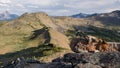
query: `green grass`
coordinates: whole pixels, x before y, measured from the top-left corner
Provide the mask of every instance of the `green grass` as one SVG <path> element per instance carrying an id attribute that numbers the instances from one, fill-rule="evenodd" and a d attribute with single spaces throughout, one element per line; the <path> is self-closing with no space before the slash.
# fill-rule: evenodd
<path id="1" fill-rule="evenodd" d="M 3 25 L 5 24 L 2 22 L 0 22 L 0 27 Z"/>
<path id="2" fill-rule="evenodd" d="M 88 34 L 92 35 L 97 36 L 104 39 L 105 40 L 111 42 L 120 42 L 120 35 L 117 31 L 113 30 L 106 29 L 102 28 L 99 28 L 91 26 L 87 29 L 94 31 L 92 32 L 85 32 Z"/>
<path id="3" fill-rule="evenodd" d="M 0 41 L 1 45 L 0 49 L 2 50 L 1 53 L 5 53 L 18 51 L 26 48 L 33 47 L 37 47 L 38 45 L 46 43 L 46 41 L 49 42 L 49 32 L 47 31 L 45 31 L 47 27 L 43 27 L 42 29 L 36 30 L 34 31 L 36 32 L 27 33 L 29 34 L 22 33 L 18 32 L 20 33 L 17 32 L 5 34 L 4 32 L 0 32 Z M 35 37 L 34 36 L 36 37 L 34 39 L 30 39 L 31 37 Z M 46 32 L 48 33 L 43 33 Z"/>
<path id="4" fill-rule="evenodd" d="M 120 35 L 116 30 L 112 30 L 108 29 L 95 27 L 94 26 L 91 26 L 87 27 L 83 27 L 85 28 L 89 31 L 83 31 L 84 33 L 88 35 L 92 35 L 103 39 L 109 42 L 120 42 Z M 74 30 L 68 30 L 66 33 L 67 36 L 71 38 L 75 37 L 76 31 Z"/>
<path id="5" fill-rule="evenodd" d="M 71 38 L 75 37 L 75 35 L 76 31 L 74 30 L 67 30 L 65 34 L 68 38 L 69 36 L 69 39 L 73 39 Z"/>
<path id="6" fill-rule="evenodd" d="M 58 47 L 54 46 L 56 45 L 50 44 L 46 44 L 44 45 L 40 45 L 37 47 L 33 47 L 21 50 L 22 51 L 18 51 L 13 53 L 9 53 L 2 55 L 0 55 L 0 62 L 5 62 L 3 61 L 7 62 L 6 61 L 10 62 L 10 61 L 15 59 L 19 57 L 23 57 L 27 59 L 28 58 L 34 58 L 32 57 L 38 58 L 51 55 L 57 52 L 62 52 L 60 51 L 64 50 L 64 48 Z"/>

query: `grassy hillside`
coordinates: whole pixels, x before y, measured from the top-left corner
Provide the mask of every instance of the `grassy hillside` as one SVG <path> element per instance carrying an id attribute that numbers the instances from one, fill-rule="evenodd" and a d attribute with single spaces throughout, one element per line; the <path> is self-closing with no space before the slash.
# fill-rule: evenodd
<path id="1" fill-rule="evenodd" d="M 22 15 L 22 16 L 15 20 L 13 20 L 3 24 L 4 23 L 0 23 L 0 54 L 4 54 L 5 53 L 19 51 L 19 50 L 31 47 L 37 47 L 38 45 L 46 43 L 46 40 L 50 40 L 48 41 L 55 44 L 57 44 L 57 46 L 61 46 L 67 48 L 68 48 L 68 45 L 69 41 L 68 41 L 66 36 L 63 34 L 57 31 L 57 27 L 58 28 L 53 22 L 52 18 L 50 17 L 45 13 L 41 13 L 43 12 L 39 13 L 30 13 L 32 14 L 26 13 Z M 34 34 L 37 35 L 35 39 L 30 40 L 28 39 L 32 36 L 34 36 Z M 45 27 L 49 27 L 50 29 L 51 30 L 47 31 L 43 28 Z M 50 36 L 48 37 L 47 35 L 49 34 Z M 63 39 L 59 39 L 59 37 L 61 38 Z M 62 41 L 64 40 L 65 42 Z"/>
<path id="2" fill-rule="evenodd" d="M 58 52 L 59 54 L 54 56 L 59 56 L 64 53 L 63 51 L 65 50 L 66 53 L 67 49 L 69 52 L 69 41 L 67 37 L 62 33 L 58 31 L 57 31 L 60 27 L 54 23 L 53 19 L 51 17 L 44 13 L 34 13 L 28 14 L 30 13 L 26 13 L 17 19 L 11 21 L 0 23 L 0 54 L 0 62 L 2 65 L 2 62 L 8 63 L 8 61 L 10 61 L 19 57 L 32 58 L 34 57 L 38 59 L 38 60 L 42 57 L 43 57 L 42 60 L 44 60 L 44 56 L 52 55 Z M 51 61 L 53 57 L 53 56 L 51 57 L 45 57 Z"/>
<path id="3" fill-rule="evenodd" d="M 120 42 L 120 33 L 119 33 L 115 30 L 113 30 L 102 28 L 97 27 L 93 26 L 85 26 L 87 27 L 83 26 L 79 26 L 82 28 L 76 30 L 79 30 L 85 33 L 86 34 L 96 36 L 100 38 L 102 38 L 107 41 L 110 42 Z M 71 38 L 74 37 L 77 31 L 75 30 L 68 30 L 66 33 L 67 36 Z"/>
<path id="4" fill-rule="evenodd" d="M 94 32 L 87 32 L 85 33 L 90 34 L 96 36 L 97 36 L 104 39 L 105 40 L 111 42 L 120 42 L 120 35 L 116 30 L 112 30 L 101 28 L 94 27 L 90 26 L 88 29 Z"/>
<path id="5" fill-rule="evenodd" d="M 66 49 L 59 47 L 54 46 L 56 45 L 50 44 L 43 44 L 45 45 L 40 45 L 37 47 L 33 47 L 25 49 L 11 53 L 3 54 L 5 55 L 0 55 L 0 62 L 7 63 L 12 61 L 13 60 L 17 59 L 19 57 L 24 57 L 26 59 L 30 59 L 34 58 L 35 60 L 35 58 L 39 60 L 41 57 L 48 56 L 54 54 L 58 52 L 62 52 L 63 50 L 67 50 Z"/>
<path id="6" fill-rule="evenodd" d="M 5 37 L 10 37 L 11 42 L 10 40 L 9 43 L 6 43 L 5 46 L 0 47 L 1 50 L 0 51 L 2 55 L 0 55 L 0 62 L 3 63 L 8 63 L 8 62 L 13 60 L 19 57 L 25 57 L 26 59 L 33 58 L 37 58 L 38 60 L 42 57 L 47 56 L 54 54 L 58 52 L 61 52 L 65 50 L 65 51 L 69 50 L 69 44 L 68 46 L 69 41 L 68 41 L 67 37 L 56 31 L 50 28 L 44 27 L 38 30 L 33 31 L 33 32 L 30 36 L 26 37 L 24 37 L 25 35 L 16 34 L 8 36 L 4 36 L 4 40 L 3 38 L 4 41 Z M 17 37 L 18 35 L 20 39 L 16 38 L 16 39 L 13 38 Z M 2 54 L 2 53 L 6 53 L 7 54 Z M 17 43 L 20 42 L 22 43 Z M 7 40 L 6 42 L 8 42 Z M 22 37 L 24 38 L 21 38 Z M 49 59 L 50 61 L 50 58 Z"/>
<path id="7" fill-rule="evenodd" d="M 73 38 L 75 36 L 76 32 L 76 30 L 80 30 L 88 34 L 92 35 L 97 36 L 106 40 L 107 41 L 113 41 L 120 42 L 120 35 L 116 30 L 120 28 L 118 27 L 113 26 L 107 27 L 109 28 L 104 27 L 104 24 L 98 21 L 94 21 L 92 20 L 75 18 L 67 17 L 51 17 L 47 15 L 48 14 L 41 12 L 37 12 L 39 13 L 26 13 L 17 19 L 3 23 L 0 23 L 0 60 L 3 61 L 15 59 L 15 58 L 20 57 L 30 58 L 34 57 L 39 58 L 45 56 L 52 55 L 56 53 L 57 52 L 62 54 L 65 52 L 60 52 L 65 50 L 66 53 L 70 49 L 69 45 L 70 41 L 69 39 Z M 89 26 L 91 24 L 94 26 Z M 51 57 L 47 57 L 48 59 Z M 100 27 L 102 28 L 97 28 Z M 60 57 L 60 54 L 59 55 Z"/>

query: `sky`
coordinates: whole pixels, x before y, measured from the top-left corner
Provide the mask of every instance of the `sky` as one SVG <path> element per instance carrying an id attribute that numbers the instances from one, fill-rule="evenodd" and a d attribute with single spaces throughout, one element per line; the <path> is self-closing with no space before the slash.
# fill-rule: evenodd
<path id="1" fill-rule="evenodd" d="M 11 13 L 17 14 L 20 15 L 26 12 L 30 12 L 28 13 L 35 12 L 45 12 L 50 15 L 57 16 L 66 16 L 79 13 L 85 13 L 89 14 L 96 13 L 103 13 L 110 12 L 116 10 L 120 10 L 120 0 L 0 0 L 0 12 L 9 11 Z"/>

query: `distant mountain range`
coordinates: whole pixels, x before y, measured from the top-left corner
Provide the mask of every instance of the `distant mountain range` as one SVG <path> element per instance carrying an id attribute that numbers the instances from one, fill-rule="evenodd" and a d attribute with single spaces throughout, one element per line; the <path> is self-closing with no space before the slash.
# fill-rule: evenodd
<path id="1" fill-rule="evenodd" d="M 88 14 L 80 13 L 78 14 L 73 15 L 70 17 L 79 18 L 85 18 L 91 14 Z"/>
<path id="2" fill-rule="evenodd" d="M 15 14 L 12 14 L 7 11 L 0 13 L 0 21 L 12 20 L 18 18 L 19 16 Z"/>
<path id="3" fill-rule="evenodd" d="M 86 18 L 89 18 L 91 20 L 99 21 L 104 24 L 107 25 L 116 26 L 120 26 L 120 10 L 118 10 L 108 13 L 103 13 L 90 15 Z"/>
<path id="4" fill-rule="evenodd" d="M 120 10 L 118 10 L 108 13 L 101 13 L 97 14 L 99 13 L 89 14 L 81 13 L 69 16 L 75 18 L 82 18 L 95 17 L 115 17 L 120 18 Z"/>
<path id="5" fill-rule="evenodd" d="M 99 13 L 91 14 L 83 14 L 85 13 L 76 14 L 69 17 L 78 18 L 86 18 L 93 21 L 98 21 L 106 25 L 113 25 L 111 26 L 118 25 L 119 27 L 120 23 L 120 10 L 118 10 L 108 13 L 101 13 L 97 14 Z"/>

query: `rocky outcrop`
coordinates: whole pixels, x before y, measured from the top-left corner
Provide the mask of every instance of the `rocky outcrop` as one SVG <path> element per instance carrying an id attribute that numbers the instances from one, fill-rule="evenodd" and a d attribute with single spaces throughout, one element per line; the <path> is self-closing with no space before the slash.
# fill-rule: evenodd
<path id="1" fill-rule="evenodd" d="M 101 67 L 100 66 L 89 63 L 84 64 L 80 63 L 78 64 L 73 68 L 103 68 Z"/>
<path id="2" fill-rule="evenodd" d="M 26 60 L 22 57 L 23 58 L 17 58 L 17 59 L 12 61 L 8 64 L 2 67 L 5 68 L 63 68 L 61 67 L 66 68 L 70 68 L 71 67 L 70 64 L 63 63 L 57 62 L 45 63 L 38 61 L 34 59 L 30 60 Z"/>
<path id="3" fill-rule="evenodd" d="M 87 35 L 83 37 L 79 36 L 76 37 L 71 40 L 70 46 L 71 50 L 77 53 L 82 52 L 105 52 L 110 51 L 108 52 L 113 51 L 117 51 L 119 50 L 110 45 L 104 40 L 103 39 L 88 35 Z"/>
<path id="4" fill-rule="evenodd" d="M 119 63 L 120 65 L 120 53 L 118 52 L 100 52 L 96 53 L 68 53 L 63 56 L 64 57 L 54 59 L 52 62 L 48 63 L 44 63 L 34 60 L 25 61 L 22 59 L 20 59 L 18 58 L 16 63 L 15 60 L 13 64 L 13 62 L 10 64 L 5 66 L 4 68 L 20 68 L 18 67 L 23 66 L 25 68 L 118 68 L 120 67 Z"/>
<path id="5" fill-rule="evenodd" d="M 98 68 L 99 68 L 99 66 L 103 68 L 119 68 L 120 67 L 119 63 L 120 65 L 120 53 L 118 52 L 101 52 L 103 53 L 100 52 L 98 53 L 69 53 L 64 55 L 64 60 L 67 62 L 72 63 L 75 67 L 77 65 L 78 68 L 83 68 L 79 66 L 81 65 L 79 64 L 83 64 L 80 66 L 93 65 L 91 66 L 95 65 L 96 67 L 97 68 L 98 65 Z M 90 68 L 92 67 L 87 67 Z"/>

